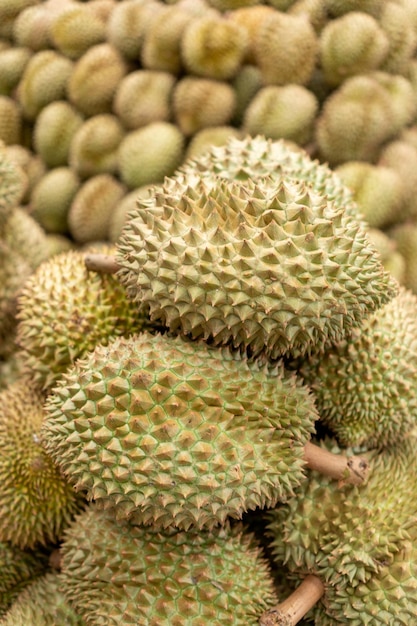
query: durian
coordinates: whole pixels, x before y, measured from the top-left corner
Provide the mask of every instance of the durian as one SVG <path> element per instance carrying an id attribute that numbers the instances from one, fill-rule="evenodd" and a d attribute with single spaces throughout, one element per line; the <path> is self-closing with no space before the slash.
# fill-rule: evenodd
<path id="1" fill-rule="evenodd" d="M 49 233 L 59 233 L 63 234 L 68 232 L 68 212 L 74 197 L 78 190 L 81 184 L 78 176 L 71 168 L 62 166 L 54 168 L 48 171 L 37 184 L 34 188 L 30 199 L 31 214 L 42 227 Z"/>
<path id="2" fill-rule="evenodd" d="M 89 117 L 79 126 L 73 136 L 70 143 L 68 159 L 70 167 L 82 178 L 89 178 L 101 174 L 116 174 L 118 170 L 118 149 L 126 133 L 124 127 L 117 116 L 109 113 L 103 113 Z"/>
<path id="3" fill-rule="evenodd" d="M 33 134 L 33 144 L 37 154 L 41 156 L 45 164 L 51 168 L 68 165 L 70 147 L 74 136 L 77 131 L 83 124 L 83 118 L 76 109 L 75 107 L 65 100 L 55 101 L 44 107 L 37 117 L 34 125 Z"/>

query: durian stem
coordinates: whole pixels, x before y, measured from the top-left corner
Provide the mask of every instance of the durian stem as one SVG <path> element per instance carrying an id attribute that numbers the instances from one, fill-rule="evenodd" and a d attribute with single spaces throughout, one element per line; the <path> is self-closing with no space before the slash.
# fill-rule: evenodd
<path id="1" fill-rule="evenodd" d="M 348 457 L 344 455 L 335 454 L 316 445 L 309 442 L 305 445 L 304 452 L 304 459 L 308 467 L 321 473 L 331 478 L 338 480 L 340 485 L 349 484 L 360 485 L 365 481 L 369 472 L 369 464 L 365 458 L 357 456 L 352 456 Z"/>
<path id="2" fill-rule="evenodd" d="M 93 271 L 101 273 L 109 274 L 113 274 L 117 272 L 120 268 L 114 256 L 104 254 L 96 253 L 91 253 L 86 255 L 84 260 L 85 266 L 89 271 Z"/>
<path id="3" fill-rule="evenodd" d="M 324 586 L 321 580 L 315 575 L 308 575 L 293 593 L 281 603 L 264 612 L 260 619 L 260 626 L 295 626 L 318 601 L 324 594 Z"/>
<path id="4" fill-rule="evenodd" d="M 53 550 L 49 556 L 49 565 L 52 569 L 59 570 L 61 569 L 61 555 L 60 550 L 57 548 Z"/>

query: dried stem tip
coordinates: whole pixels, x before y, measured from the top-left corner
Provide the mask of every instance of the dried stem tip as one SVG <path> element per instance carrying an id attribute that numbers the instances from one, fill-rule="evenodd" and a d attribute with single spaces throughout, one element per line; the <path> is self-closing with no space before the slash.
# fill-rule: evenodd
<path id="1" fill-rule="evenodd" d="M 299 586 L 289 597 L 279 604 L 263 613 L 260 619 L 260 626 L 295 626 L 317 602 L 324 595 L 324 585 L 318 577 L 313 575 L 308 575 Z"/>
<path id="2" fill-rule="evenodd" d="M 104 254 L 96 253 L 92 253 L 85 256 L 85 266 L 89 271 L 93 271 L 101 273 L 109 274 L 113 274 L 117 272 L 120 268 L 114 256 Z"/>
<path id="3" fill-rule="evenodd" d="M 344 455 L 335 454 L 309 442 L 304 449 L 304 459 L 308 467 L 334 479 L 338 480 L 340 485 L 349 484 L 360 485 L 365 482 L 369 472 L 369 462 L 363 457 L 352 456 L 348 457 Z"/>

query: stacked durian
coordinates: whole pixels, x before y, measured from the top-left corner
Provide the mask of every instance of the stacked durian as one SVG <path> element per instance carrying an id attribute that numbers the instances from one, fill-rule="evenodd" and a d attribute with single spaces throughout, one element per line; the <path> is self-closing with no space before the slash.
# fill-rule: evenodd
<path id="1" fill-rule="evenodd" d="M 80 244 L 100 240 L 116 241 L 137 196 L 147 193 L 149 185 L 162 183 L 186 159 L 214 145 L 223 145 L 229 138 L 260 134 L 273 139 L 284 138 L 308 149 L 310 154 L 338 170 L 359 204 L 370 227 L 389 237 L 384 264 L 402 284 L 416 292 L 414 244 L 410 243 L 416 220 L 414 206 L 417 107 L 416 103 L 415 54 L 417 47 L 417 11 L 413 0 L 358 2 L 326 0 L 221 0 L 119 0 L 13 0 L 0 6 L 0 120 L 0 137 L 31 176 L 24 205 L 48 232 L 63 235 Z"/>

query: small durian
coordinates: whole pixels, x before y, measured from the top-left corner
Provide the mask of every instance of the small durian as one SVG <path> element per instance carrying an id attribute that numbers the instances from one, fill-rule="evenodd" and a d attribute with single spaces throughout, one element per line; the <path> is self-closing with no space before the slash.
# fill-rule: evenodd
<path id="1" fill-rule="evenodd" d="M 212 532 L 185 532 L 172 529 L 162 532 L 125 523 L 116 523 L 107 515 L 91 507 L 79 517 L 66 535 L 60 552 L 62 556 L 61 588 L 68 602 L 90 626 L 133 624 L 137 626 L 197 626 L 209 624 L 213 626 L 257 626 L 261 613 L 276 602 L 273 581 L 269 566 L 255 537 L 242 524 L 226 525 Z"/>
<path id="2" fill-rule="evenodd" d="M 267 18 L 275 15 L 275 10 L 271 7 L 256 3 L 257 4 L 238 8 L 228 13 L 227 14 L 227 19 L 236 23 L 245 30 L 247 42 L 244 58 L 244 63 L 256 65 L 256 63 L 253 48 L 256 35 L 261 23 Z"/>
<path id="3" fill-rule="evenodd" d="M 77 190 L 68 209 L 68 231 L 77 243 L 84 243 L 98 241 L 107 241 L 109 225 L 113 211 L 126 192 L 125 186 L 114 176 L 110 174 L 98 174 L 87 179 Z"/>
<path id="4" fill-rule="evenodd" d="M 17 99 L 21 106 L 23 114 L 29 121 L 34 121 L 44 107 L 54 101 L 65 99 L 67 87 L 70 78 L 73 72 L 73 62 L 59 53 L 53 50 L 42 50 L 33 55 L 27 64 L 17 87 Z"/>
<path id="5" fill-rule="evenodd" d="M 111 112 L 112 103 L 117 87 L 121 80 L 128 73 L 128 66 L 119 51 L 109 43 L 102 43 L 91 47 L 74 63 L 74 67 L 68 81 L 67 92 L 69 101 L 83 114 L 89 116 Z"/>
<path id="6" fill-rule="evenodd" d="M 28 206 L 32 192 L 35 186 L 46 173 L 46 166 L 39 154 L 19 144 L 6 146 L 5 151 L 8 156 L 22 169 L 27 178 L 26 190 L 17 205 Z"/>
<path id="7" fill-rule="evenodd" d="M 8 96 L 0 95 L 0 142 L 6 145 L 12 145 L 22 143 L 22 128 L 23 120 L 20 105 L 12 98 Z"/>
<path id="8" fill-rule="evenodd" d="M 33 52 L 37 52 L 47 49 L 51 47 L 49 35 L 50 17 L 48 14 L 48 3 L 45 1 L 40 4 L 36 3 L 20 12 L 16 18 L 13 25 L 13 39 L 16 45 L 23 47 Z"/>
<path id="9" fill-rule="evenodd" d="M 255 95 L 248 105 L 243 118 L 242 129 L 251 136 L 262 135 L 274 139 L 285 138 L 302 146 L 310 142 L 313 137 L 315 120 L 318 112 L 319 104 L 315 95 L 304 86 L 295 84 L 289 84 L 281 86 L 272 85 L 261 88 Z"/>
<path id="10" fill-rule="evenodd" d="M 171 176 L 183 161 L 185 146 L 185 138 L 183 132 L 173 123 L 160 121 L 148 124 L 125 135 L 119 146 L 118 153 L 118 165 L 120 178 L 130 190 L 149 184 L 162 182 L 165 176 Z"/>
<path id="11" fill-rule="evenodd" d="M 154 0 L 121 0 L 115 4 L 111 14 L 107 26 L 107 40 L 128 60 L 134 60 L 138 61 L 140 57 L 145 34 L 153 21 L 165 8 L 161 2 Z"/>
<path id="12" fill-rule="evenodd" d="M 60 539 L 63 531 L 75 514 L 81 510 L 85 500 L 77 494 L 45 451 L 40 442 L 39 431 L 45 415 L 43 407 L 44 397 L 30 380 L 24 377 L 19 379 L 0 393 L 0 542 L 7 542 L 22 549 L 33 548 L 39 545 L 53 544 Z"/>
<path id="13" fill-rule="evenodd" d="M 80 180 L 76 173 L 69 167 L 57 167 L 48 171 L 35 186 L 31 195 L 30 203 L 31 215 L 44 229 L 48 233 L 54 233 L 63 234 L 68 233 L 68 212 L 74 198 L 81 184 Z"/>
<path id="14" fill-rule="evenodd" d="M 154 185 L 145 185 L 135 189 L 126 194 L 117 204 L 111 216 L 109 226 L 108 238 L 110 242 L 116 242 L 120 236 L 129 217 L 130 212 L 135 209 L 138 196 L 139 197 L 149 198 Z"/>
<path id="15" fill-rule="evenodd" d="M 173 117 L 177 125 L 184 135 L 191 136 L 203 128 L 212 126 L 229 125 L 234 114 L 236 106 L 236 96 L 232 86 L 227 82 L 187 75 L 180 79 L 174 86 L 172 104 Z"/>
<path id="16" fill-rule="evenodd" d="M 382 8 L 379 20 L 379 25 L 387 37 L 389 44 L 388 52 L 380 69 L 393 74 L 405 74 L 408 66 L 416 50 L 417 44 L 417 34 L 414 29 L 413 24 L 406 9 L 398 2 L 388 1 L 380 4 Z"/>
<path id="17" fill-rule="evenodd" d="M 7 150 L 4 143 L 0 142 L 0 239 L 3 234 L 4 227 L 12 211 L 21 201 L 25 193 L 28 182 L 27 177 L 22 168 L 7 154 Z"/>
<path id="18" fill-rule="evenodd" d="M 68 3 L 68 8 L 60 13 L 52 22 L 49 31 L 51 41 L 54 47 L 67 57 L 71 59 L 78 59 L 90 48 L 105 41 L 106 37 L 106 25 L 91 9 L 92 3 L 77 3 Z"/>
<path id="19" fill-rule="evenodd" d="M 308 20 L 313 27 L 315 31 L 319 36 L 324 27 L 327 23 L 329 17 L 323 0 L 296 0 L 289 8 L 288 13 L 291 15 L 301 16 Z"/>
<path id="20" fill-rule="evenodd" d="M 64 375 L 49 397 L 46 406 L 49 415 L 44 422 L 42 437 L 45 448 L 77 490 L 84 492 L 102 508 L 112 510 L 118 519 L 128 519 L 134 523 L 163 527 L 173 525 L 180 528 L 212 528 L 230 517 L 240 519 L 245 511 L 272 506 L 291 497 L 305 470 L 305 447 L 311 437 L 318 416 L 309 390 L 279 364 L 276 368 L 253 364 L 225 349 L 211 348 L 202 342 L 185 341 L 180 337 L 144 334 L 110 341 L 107 347 L 99 346 Z"/>
<path id="21" fill-rule="evenodd" d="M 354 486 L 337 490 L 334 484 L 312 473 L 299 489 L 295 498 L 268 514 L 270 521 L 268 533 L 271 539 L 272 557 L 278 565 L 285 564 L 290 580 L 299 584 L 293 604 L 291 598 L 266 613 L 259 622 L 263 626 L 295 624 L 290 614 L 296 612 L 300 616 L 317 601 L 310 615 L 317 626 L 358 626 L 404 625 L 413 624 L 417 610 L 416 591 L 417 587 L 416 508 L 416 434 L 411 432 L 408 439 L 370 456 L 370 474 L 367 483 L 359 488 Z M 308 594 L 312 588 L 315 595 L 312 602 Z"/>
<path id="22" fill-rule="evenodd" d="M 77 128 L 72 137 L 69 148 L 68 162 L 72 170 L 82 178 L 90 178 L 99 174 L 116 174 L 118 169 L 118 148 L 126 133 L 124 128 L 118 117 L 110 113 L 102 113 L 88 118 Z"/>
<path id="23" fill-rule="evenodd" d="M 211 126 L 203 129 L 194 134 L 189 142 L 186 151 L 185 160 L 195 158 L 209 150 L 214 146 L 223 146 L 233 137 L 237 139 L 243 139 L 245 133 L 241 130 L 233 126 Z"/>
<path id="24" fill-rule="evenodd" d="M 417 296 L 402 288 L 397 296 L 367 319 L 360 328 L 354 331 L 351 336 L 337 344 L 319 356 L 311 356 L 300 363 L 299 371 L 314 393 L 321 421 L 329 428 L 342 446 L 359 446 L 371 448 L 388 446 L 405 437 L 417 424 L 417 390 L 414 382 L 417 376 Z"/>
<path id="25" fill-rule="evenodd" d="M 304 354 L 340 340 L 372 312 L 391 299 L 397 290 L 397 284 L 383 269 L 375 250 L 367 239 L 360 221 L 330 196 L 313 184 L 286 176 L 285 167 L 280 170 L 277 166 L 273 176 L 249 179 L 240 169 L 226 173 L 234 180 L 211 175 L 201 175 L 191 160 L 187 168 L 188 173 L 165 180 L 149 201 L 139 199 L 136 211 L 131 216 L 118 243 L 119 280 L 126 288 L 129 297 L 149 306 L 153 318 L 160 320 L 174 331 L 220 344 L 229 343 L 255 354 L 263 352 L 274 358 L 291 353 Z"/>
<path id="26" fill-rule="evenodd" d="M 39 0 L 1 0 L 0 5 L 0 37 L 12 40 L 13 38 L 13 28 L 14 22 L 20 13 L 30 6 L 37 4 Z"/>
<path id="27" fill-rule="evenodd" d="M 74 135 L 83 123 L 83 116 L 77 111 L 75 107 L 65 100 L 55 101 L 44 107 L 37 117 L 33 129 L 33 146 L 36 151 L 42 158 L 45 164 L 50 168 L 68 165 L 70 148 Z"/>
<path id="28" fill-rule="evenodd" d="M 46 234 L 44 230 L 28 212 L 23 207 L 15 207 L 12 212 L 4 228 L 3 235 L 3 242 L 10 250 L 23 258 L 34 271 L 47 257 L 47 252 L 45 248 L 46 240 Z"/>
<path id="29" fill-rule="evenodd" d="M 230 83 L 234 90 L 236 103 L 234 112 L 231 121 L 234 126 L 239 128 L 241 126 L 246 109 L 252 99 L 263 86 L 261 73 L 258 67 L 254 65 L 248 64 L 241 67 L 237 74 Z"/>
<path id="30" fill-rule="evenodd" d="M 402 256 L 405 262 L 405 268 L 403 280 L 403 285 L 417 295 L 417 224 L 414 222 L 408 222 L 406 221 L 395 226 L 388 231 L 388 235 L 395 242 L 397 250 Z"/>
<path id="31" fill-rule="evenodd" d="M 26 47 L 16 46 L 0 51 L 0 65 L 2 69 L 0 76 L 0 95 L 12 96 L 16 87 L 20 80 L 26 66 L 32 55 L 31 50 Z"/>
<path id="32" fill-rule="evenodd" d="M 122 79 L 116 91 L 113 106 L 114 112 L 126 128 L 132 130 L 157 121 L 169 121 L 171 117 L 171 105 L 172 93 L 176 79 L 170 72 L 151 70 L 138 70 L 130 73 Z"/>
<path id="33" fill-rule="evenodd" d="M 146 323 L 146 316 L 138 317 L 136 307 L 127 300 L 121 287 L 114 277 L 86 271 L 84 261 L 85 253 L 75 250 L 70 250 L 45 261 L 27 280 L 19 297 L 17 318 L 18 322 L 18 333 L 17 342 L 24 357 L 26 371 L 40 388 L 49 389 L 71 365 L 75 360 L 94 348 L 99 343 L 105 344 L 111 337 L 140 331 Z"/>
<path id="34" fill-rule="evenodd" d="M 417 216 L 417 147 L 399 138 L 385 144 L 379 154 L 378 165 L 392 169 L 397 173 L 401 181 L 401 193 L 403 200 L 401 210 L 397 215 L 396 223 L 400 223 L 410 219 L 414 220 Z"/>
<path id="35" fill-rule="evenodd" d="M 9 609 L 0 620 L 0 626 L 85 626 L 84 620 L 77 615 L 66 600 L 62 590 L 62 581 L 58 573 L 48 571 L 43 575 L 38 577 L 24 588 L 15 598 Z"/>

